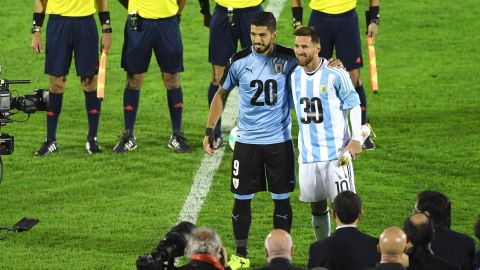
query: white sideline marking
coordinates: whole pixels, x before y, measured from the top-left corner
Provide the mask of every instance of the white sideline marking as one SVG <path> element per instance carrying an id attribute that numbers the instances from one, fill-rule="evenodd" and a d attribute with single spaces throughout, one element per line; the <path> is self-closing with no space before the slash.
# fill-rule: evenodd
<path id="1" fill-rule="evenodd" d="M 214 156 L 209 156 L 205 154 L 194 177 L 194 180 L 189 194 L 185 201 L 177 222 L 186 221 L 196 224 L 200 210 L 203 206 L 206 197 L 208 193 L 214 176 L 222 160 L 224 154 L 224 150 L 228 147 L 228 136 L 224 142 L 224 147 L 223 147 L 216 151 Z M 229 96 L 225 110 L 222 116 L 222 129 L 225 131 L 230 131 L 236 124 L 236 119 L 238 108 L 238 91 L 233 90 Z M 272 12 L 277 19 L 277 21 L 283 8 L 286 0 L 270 0 L 265 10 Z"/>

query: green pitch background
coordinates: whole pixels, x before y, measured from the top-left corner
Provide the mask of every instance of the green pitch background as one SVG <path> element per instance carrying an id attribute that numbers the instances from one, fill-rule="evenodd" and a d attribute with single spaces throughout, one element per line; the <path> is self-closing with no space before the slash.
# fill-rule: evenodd
<path id="1" fill-rule="evenodd" d="M 122 100 L 125 76 L 119 65 L 126 12 L 116 1 L 111 1 L 114 43 L 108 58 L 107 88 L 102 114 L 99 139 L 105 153 L 88 157 L 84 148 L 87 127 L 83 93 L 73 68 L 70 73 L 58 133 L 60 151 L 46 158 L 32 156 L 46 134 L 44 113 L 35 113 L 28 122 L 7 124 L 1 131 L 15 136 L 15 154 L 3 157 L 4 179 L 0 186 L 0 226 L 12 225 L 24 216 L 37 217 L 41 222 L 29 232 L 11 235 L 0 243 L 0 269 L 133 269 L 136 256 L 149 252 L 175 223 L 203 155 L 201 144 L 207 115 L 206 93 L 211 76 L 211 68 L 207 61 L 208 29 L 203 27 L 198 2 L 190 0 L 182 17 L 185 69 L 181 76 L 185 103 L 183 128 L 193 150 L 190 155 L 177 155 L 165 147 L 171 132 L 165 91 L 155 61 L 145 79 L 136 128 L 139 150 L 120 156 L 111 152 L 123 128 Z M 424 0 L 413 3 L 398 1 L 381 2 L 382 21 L 376 46 L 380 90 L 377 96 L 369 91 L 368 68 L 362 69 L 364 84 L 368 92 L 369 117 L 378 136 L 376 150 L 364 153 L 355 163 L 357 189 L 364 201 L 365 215 L 360 224 L 360 229 L 377 236 L 388 225 L 400 226 L 413 207 L 416 193 L 427 188 L 445 192 L 453 202 L 452 228 L 473 236 L 472 227 L 480 211 L 479 193 L 480 189 L 480 93 L 478 37 L 472 30 L 480 28 L 478 3 L 472 0 L 462 1 L 448 6 L 438 1 Z M 12 86 L 22 95 L 31 93 L 34 88 L 48 88 L 48 79 L 43 73 L 44 55 L 35 55 L 30 47 L 31 38 L 30 27 L 33 1 L 2 0 L 0 19 L 0 63 L 4 68 L 2 79 L 32 79 L 32 85 Z M 227 150 L 197 224 L 217 228 L 229 253 L 234 251 L 230 217 L 232 202 L 229 185 L 231 151 Z M 262 251 L 263 239 L 271 228 L 272 203 L 268 193 L 257 195 L 253 203 L 253 222 L 249 241 L 252 265 L 257 266 L 265 262 Z M 298 190 L 292 196 L 294 219 L 292 234 L 295 245 L 295 265 L 306 266 L 308 246 L 313 241 L 308 206 L 298 202 Z M 278 22 L 279 43 L 293 45 L 289 0 Z M 360 26 L 364 29 L 363 16 L 367 1 L 359 1 Z M 26 119 L 25 113 L 13 116 L 19 120 Z"/>

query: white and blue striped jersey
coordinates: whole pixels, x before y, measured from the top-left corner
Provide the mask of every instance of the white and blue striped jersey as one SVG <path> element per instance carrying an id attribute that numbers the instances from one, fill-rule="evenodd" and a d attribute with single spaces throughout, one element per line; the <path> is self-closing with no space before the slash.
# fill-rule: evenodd
<path id="1" fill-rule="evenodd" d="M 299 127 L 298 145 L 299 151 L 299 163 L 307 163 L 332 160 L 336 160 L 350 139 L 348 120 L 348 110 L 360 104 L 359 97 L 355 90 L 348 73 L 344 70 L 327 67 L 328 63 L 326 59 L 321 58 L 322 63 L 318 69 L 312 74 L 307 74 L 302 67 L 298 66 L 290 76 L 290 85 Z"/>
<path id="2" fill-rule="evenodd" d="M 228 92 L 238 86 L 239 92 L 239 102 L 237 126 L 238 128 L 238 134 L 237 141 L 242 143 L 255 144 L 271 144 L 280 143 L 291 140 L 291 125 L 289 100 L 291 100 L 291 94 L 286 85 L 288 75 L 292 72 L 296 65 L 296 60 L 294 56 L 293 50 L 274 43 L 274 48 L 271 54 L 266 56 L 256 53 L 253 47 L 247 48 L 233 55 L 225 70 L 221 83 L 223 89 Z"/>

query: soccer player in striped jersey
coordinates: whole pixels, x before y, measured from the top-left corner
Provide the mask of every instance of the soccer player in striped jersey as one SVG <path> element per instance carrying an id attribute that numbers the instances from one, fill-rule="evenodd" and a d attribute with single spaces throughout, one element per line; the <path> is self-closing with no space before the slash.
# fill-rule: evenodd
<path id="1" fill-rule="evenodd" d="M 313 26 L 316 30 L 320 37 L 322 49 L 320 53 L 321 57 L 328 58 L 332 57 L 334 49 L 336 55 L 344 64 L 348 72 L 361 101 L 362 119 L 362 126 L 367 125 L 367 99 L 365 91 L 360 78 L 360 69 L 363 65 L 360 34 L 358 19 L 356 8 L 357 0 L 311 0 L 308 5 L 312 11 L 308 22 L 308 26 Z M 379 13 L 379 0 L 368 0 L 369 4 L 368 22 L 367 36 L 372 38 L 375 41 L 380 20 Z M 292 0 L 293 25 L 295 29 L 302 26 L 303 9 L 302 6 L 303 0 Z M 363 148 L 367 150 L 375 149 L 375 144 L 368 136 L 363 144 Z"/>
<path id="2" fill-rule="evenodd" d="M 312 224 L 317 240 L 327 237 L 330 233 L 330 224 L 327 199 L 333 200 L 338 193 L 347 190 L 355 192 L 353 169 L 351 161 L 362 151 L 361 120 L 360 100 L 351 81 L 347 72 L 342 69 L 327 67 L 327 60 L 318 56 L 320 49 L 320 38 L 313 27 L 302 27 L 295 31 L 296 38 L 294 51 L 299 65 L 290 76 L 290 85 L 299 128 L 298 144 L 299 152 L 299 166 L 300 200 L 310 203 L 312 214 Z M 350 120 L 352 134 L 350 134 L 348 120 Z"/>
<path id="3" fill-rule="evenodd" d="M 215 137 L 214 128 L 224 109 L 229 94 L 237 85 L 239 90 L 238 131 L 238 137 L 233 153 L 231 190 L 234 195 L 234 204 L 232 212 L 232 219 L 233 229 L 236 241 L 236 254 L 231 257 L 229 264 L 232 269 L 249 268 L 249 263 L 247 256 L 247 240 L 252 217 L 251 202 L 256 192 L 268 190 L 271 194 L 274 202 L 273 223 L 275 229 L 279 228 L 290 232 L 292 217 L 292 211 L 290 201 L 290 194 L 295 188 L 295 162 L 293 145 L 291 135 L 290 102 L 290 93 L 286 87 L 287 77 L 296 65 L 293 50 L 279 45 L 273 42 L 276 36 L 276 20 L 271 12 L 261 12 L 254 15 L 251 22 L 250 37 L 253 45 L 233 55 L 220 82 L 220 86 L 214 97 L 211 105 L 203 144 L 205 152 L 210 155 L 214 154 L 214 148 Z"/>

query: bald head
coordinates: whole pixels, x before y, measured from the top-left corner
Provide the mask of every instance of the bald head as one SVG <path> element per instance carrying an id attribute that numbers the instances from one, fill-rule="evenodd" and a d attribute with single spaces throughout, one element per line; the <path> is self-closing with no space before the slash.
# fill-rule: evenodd
<path id="1" fill-rule="evenodd" d="M 293 248 L 293 243 L 290 234 L 285 231 L 281 229 L 275 229 L 268 234 L 265 240 L 265 249 L 267 257 L 269 261 L 274 258 L 278 257 L 282 257 L 291 259 Z"/>
<path id="2" fill-rule="evenodd" d="M 416 226 L 425 224 L 429 222 L 428 216 L 422 213 L 418 213 L 410 216 L 410 220 L 412 224 Z"/>
<path id="3" fill-rule="evenodd" d="M 429 245 L 434 236 L 434 231 L 432 223 L 428 216 L 422 213 L 418 214 L 414 214 L 407 218 L 404 223 L 404 230 L 407 236 L 409 241 L 413 246 L 422 247 Z"/>
<path id="4" fill-rule="evenodd" d="M 406 235 L 400 228 L 392 226 L 385 229 L 381 235 L 380 234 L 379 245 L 380 251 L 382 255 L 393 256 L 402 255 L 406 247 L 407 239 Z"/>

